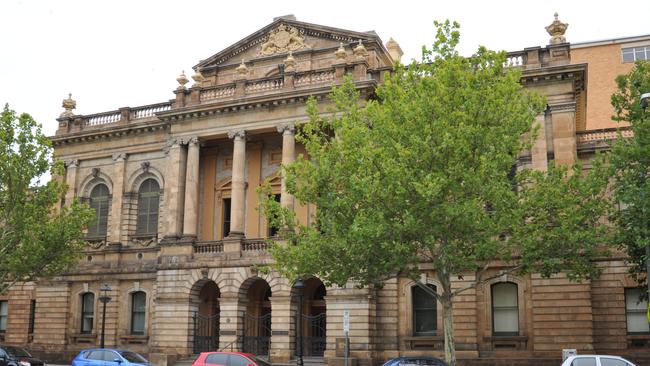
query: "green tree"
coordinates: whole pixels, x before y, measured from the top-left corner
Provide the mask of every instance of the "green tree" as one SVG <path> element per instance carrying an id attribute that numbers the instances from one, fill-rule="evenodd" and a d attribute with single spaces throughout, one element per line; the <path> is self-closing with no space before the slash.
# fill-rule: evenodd
<path id="1" fill-rule="evenodd" d="M 19 281 L 27 281 L 59 274 L 75 263 L 82 247 L 82 231 L 92 216 L 92 212 L 85 206 L 75 202 L 69 207 L 58 208 L 67 187 L 55 178 L 46 183 L 41 183 L 38 178 L 49 172 L 55 177 L 64 174 L 61 162 L 53 163 L 51 141 L 42 133 L 40 125 L 36 123 L 30 115 L 24 113 L 19 116 L 6 104 L 0 116 L 0 198 L 0 294 Z"/>
<path id="2" fill-rule="evenodd" d="M 650 92 L 650 63 L 645 61 L 639 61 L 628 74 L 619 76 L 616 80 L 618 91 L 612 96 L 611 100 L 615 110 L 614 120 L 619 122 L 628 123 L 633 134 L 631 138 L 619 138 L 613 143 L 611 158 L 611 166 L 614 174 L 613 193 L 615 199 L 621 209 L 613 213 L 612 218 L 617 228 L 616 242 L 627 251 L 632 266 L 630 272 L 638 281 L 640 286 L 644 284 L 647 279 L 646 261 L 648 254 L 646 250 L 650 244 L 650 110 L 641 108 L 640 99 L 641 94 Z"/>
<path id="3" fill-rule="evenodd" d="M 531 126 L 544 107 L 543 98 L 528 92 L 519 84 L 521 73 L 505 67 L 505 53 L 490 51 L 481 47 L 471 59 L 459 56 L 455 48 L 459 39 L 458 24 L 447 22 L 437 25 L 437 38 L 431 50 L 424 49 L 422 62 L 398 67 L 376 91 L 376 99 L 360 103 L 358 93 L 351 82 L 333 90 L 331 97 L 336 106 L 335 113 L 324 115 L 318 111 L 313 101 L 309 104 L 310 121 L 303 126 L 297 139 L 305 146 L 310 159 L 299 158 L 292 164 L 283 168 L 288 190 L 299 202 L 315 204 L 317 208 L 312 227 L 300 225 L 291 211 L 282 208 L 271 199 L 263 200 L 263 210 L 280 227 L 283 238 L 297 245 L 274 245 L 272 251 L 279 269 L 290 278 L 313 274 L 327 282 L 342 285 L 351 280 L 360 286 L 381 286 L 386 279 L 397 276 L 408 276 L 440 302 L 443 308 L 445 355 L 451 365 L 455 365 L 455 354 L 452 306 L 457 295 L 491 279 L 513 271 L 539 272 L 547 276 L 564 270 L 573 279 L 590 278 L 598 273 L 590 261 L 596 254 L 604 229 L 599 222 L 606 206 L 601 197 L 608 178 L 594 172 L 584 175 L 578 166 L 573 169 L 549 167 L 548 172 L 514 171 L 519 153 L 530 147 L 535 134 Z M 436 293 L 418 281 L 423 263 L 433 269 L 442 288 Z M 463 277 L 476 279 L 464 288 L 452 288 L 452 280 Z M 507 261 L 509 268 L 492 266 L 495 261 Z"/>

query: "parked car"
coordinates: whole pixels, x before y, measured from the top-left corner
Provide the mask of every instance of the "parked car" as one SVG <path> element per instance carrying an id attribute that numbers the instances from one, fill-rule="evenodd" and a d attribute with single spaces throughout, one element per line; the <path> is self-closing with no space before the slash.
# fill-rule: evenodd
<path id="1" fill-rule="evenodd" d="M 561 366 L 637 366 L 629 361 L 621 357 L 608 355 L 578 355 L 576 356 L 570 356 L 563 362 Z"/>
<path id="2" fill-rule="evenodd" d="M 116 349 L 110 349 L 105 348 L 101 349 L 89 349 L 83 350 L 72 360 L 72 366 L 151 366 L 155 366 L 148 361 L 145 357 L 133 351 Z"/>
<path id="3" fill-rule="evenodd" d="M 19 347 L 0 345 L 0 366 L 43 366 L 44 362 L 41 360 L 33 357 L 28 351 L 24 349 Z"/>
<path id="4" fill-rule="evenodd" d="M 213 352 L 202 352 L 192 364 L 192 366 L 212 366 L 216 365 L 225 366 L 272 366 L 269 362 L 261 359 L 251 354 L 236 352 L 220 352 L 217 351 Z"/>
<path id="5" fill-rule="evenodd" d="M 438 358 L 425 356 L 414 356 L 412 357 L 399 357 L 391 359 L 384 363 L 383 366 L 449 366 L 446 362 Z"/>

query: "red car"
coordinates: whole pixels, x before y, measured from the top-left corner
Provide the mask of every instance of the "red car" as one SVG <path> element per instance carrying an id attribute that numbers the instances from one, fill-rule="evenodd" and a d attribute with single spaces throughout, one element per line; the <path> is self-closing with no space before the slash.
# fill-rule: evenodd
<path id="1" fill-rule="evenodd" d="M 238 352 L 202 352 L 192 364 L 192 366 L 213 366 L 217 365 L 222 366 L 271 366 L 270 363 L 251 354 Z"/>

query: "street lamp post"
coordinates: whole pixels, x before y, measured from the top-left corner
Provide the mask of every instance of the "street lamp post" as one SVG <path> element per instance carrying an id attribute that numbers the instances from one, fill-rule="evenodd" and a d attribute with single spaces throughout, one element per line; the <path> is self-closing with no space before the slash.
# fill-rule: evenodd
<path id="1" fill-rule="evenodd" d="M 303 292 L 305 285 L 302 279 L 298 278 L 295 283 L 294 286 L 297 292 L 298 298 L 298 303 L 297 320 L 296 329 L 297 347 L 296 351 L 297 361 L 297 366 L 303 366 L 303 347 L 302 326 L 303 298 Z"/>
<path id="2" fill-rule="evenodd" d="M 102 319 L 101 335 L 100 342 L 100 348 L 105 348 L 105 330 L 106 308 L 106 304 L 112 300 L 108 295 L 108 292 L 112 290 L 107 283 L 103 283 L 100 288 L 102 294 L 99 298 L 100 302 L 103 304 Z"/>

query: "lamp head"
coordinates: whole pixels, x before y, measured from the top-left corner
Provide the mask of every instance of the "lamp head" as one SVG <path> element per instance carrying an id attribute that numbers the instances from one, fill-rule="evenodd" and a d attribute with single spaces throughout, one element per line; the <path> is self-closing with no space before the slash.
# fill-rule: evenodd
<path id="1" fill-rule="evenodd" d="M 646 110 L 648 106 L 650 103 L 650 92 L 648 93 L 643 93 L 640 97 L 640 105 L 642 109 Z"/>
<path id="2" fill-rule="evenodd" d="M 107 292 L 112 290 L 111 289 L 108 283 L 103 283 L 100 288 L 100 292 L 101 291 Z"/>

